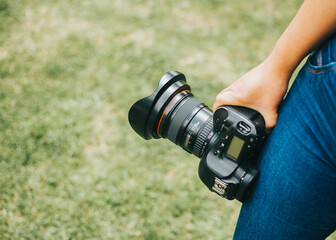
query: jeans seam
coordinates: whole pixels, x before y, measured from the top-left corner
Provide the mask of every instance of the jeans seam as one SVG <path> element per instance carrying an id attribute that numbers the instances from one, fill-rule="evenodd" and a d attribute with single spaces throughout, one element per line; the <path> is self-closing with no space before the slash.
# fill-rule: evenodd
<path id="1" fill-rule="evenodd" d="M 320 74 L 329 72 L 334 71 L 336 70 L 336 66 L 330 67 L 332 68 L 320 69 L 313 69 L 308 66 L 305 68 L 311 73 L 316 74 Z"/>

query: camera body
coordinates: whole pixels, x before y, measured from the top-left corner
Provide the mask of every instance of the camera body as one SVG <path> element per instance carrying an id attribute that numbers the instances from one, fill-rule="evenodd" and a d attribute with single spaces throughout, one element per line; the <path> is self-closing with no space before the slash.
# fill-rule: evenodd
<path id="1" fill-rule="evenodd" d="M 258 158 L 266 137 L 264 120 L 258 112 L 248 108 L 236 106 L 221 106 L 215 112 L 213 118 L 213 124 L 214 134 L 219 135 L 214 137 L 215 141 L 203 156 L 199 166 L 199 176 L 202 181 L 210 190 L 215 192 L 220 196 L 231 200 L 235 198 L 242 202 L 248 198 L 250 191 L 248 191 L 255 180 L 259 172 L 255 167 Z"/>
<path id="2" fill-rule="evenodd" d="M 141 99 L 134 103 L 129 112 L 129 121 L 133 129 L 143 138 L 147 140 L 154 138 L 166 138 L 201 159 L 199 166 L 199 176 L 203 183 L 212 191 L 229 200 L 236 199 L 242 202 L 247 199 L 259 172 L 255 167 L 266 137 L 264 118 L 256 111 L 248 108 L 237 106 L 221 106 L 213 113 L 205 104 L 193 97 L 190 86 L 186 82 L 185 75 L 176 71 L 170 71 L 163 75 L 156 90 L 149 96 Z"/>

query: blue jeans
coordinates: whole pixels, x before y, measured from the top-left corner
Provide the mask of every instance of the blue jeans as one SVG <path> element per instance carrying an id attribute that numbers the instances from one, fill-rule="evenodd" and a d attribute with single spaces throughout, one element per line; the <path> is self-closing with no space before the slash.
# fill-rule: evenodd
<path id="1" fill-rule="evenodd" d="M 242 207 L 235 233 L 234 239 L 255 240 L 261 239 L 274 240 L 286 239 L 290 240 L 295 239 L 313 240 L 324 239 L 336 229 L 336 34 L 319 49 L 314 52 L 308 59 L 291 88 L 288 95 L 279 111 L 278 121 L 263 150 L 259 162 L 260 175 L 251 198 Z"/>

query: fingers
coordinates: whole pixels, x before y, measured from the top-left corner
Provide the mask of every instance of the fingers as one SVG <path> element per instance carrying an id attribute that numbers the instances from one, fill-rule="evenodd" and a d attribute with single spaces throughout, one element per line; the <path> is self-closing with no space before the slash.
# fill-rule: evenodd
<path id="1" fill-rule="evenodd" d="M 271 132 L 275 125 L 278 119 L 278 114 L 277 112 L 263 111 L 259 111 L 257 110 L 263 117 L 265 121 L 265 123 L 266 129 L 268 133 Z"/>
<path id="2" fill-rule="evenodd" d="M 278 116 L 276 110 L 266 108 L 268 104 L 264 104 L 260 106 L 254 104 L 241 101 L 238 97 L 234 95 L 234 92 L 230 90 L 225 89 L 217 95 L 213 108 L 213 112 L 215 112 L 217 108 L 223 105 L 241 106 L 250 108 L 255 110 L 259 112 L 263 117 L 265 121 L 265 125 L 267 130 L 270 132 L 275 125 L 277 121 Z"/>
<path id="3" fill-rule="evenodd" d="M 213 108 L 213 112 L 215 112 L 217 108 L 223 105 L 234 105 L 236 106 L 240 104 L 238 104 L 236 99 L 230 90 L 225 90 L 225 89 L 217 95 L 215 100 Z"/>

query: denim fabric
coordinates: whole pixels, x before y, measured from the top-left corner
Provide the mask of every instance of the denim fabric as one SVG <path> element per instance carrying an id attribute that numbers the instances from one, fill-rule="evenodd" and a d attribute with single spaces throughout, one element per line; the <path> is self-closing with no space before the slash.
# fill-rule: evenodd
<path id="1" fill-rule="evenodd" d="M 251 198 L 242 207 L 235 233 L 234 239 L 251 239 L 255 240 L 262 239 L 268 240 L 295 239 L 313 240 L 324 239 L 336 229 L 336 34 L 309 57 L 305 65 L 301 70 L 279 112 L 278 121 L 263 150 L 259 163 L 260 175 Z"/>

